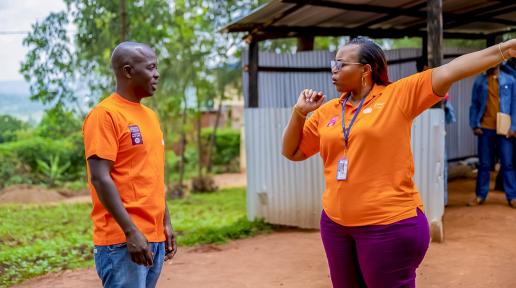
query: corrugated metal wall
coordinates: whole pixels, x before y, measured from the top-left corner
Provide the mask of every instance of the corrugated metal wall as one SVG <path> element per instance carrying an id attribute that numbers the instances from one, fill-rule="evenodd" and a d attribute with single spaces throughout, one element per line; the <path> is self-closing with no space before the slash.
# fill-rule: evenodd
<path id="1" fill-rule="evenodd" d="M 299 93 L 303 88 L 321 89 L 330 99 L 338 96 L 331 82 L 330 73 L 270 72 L 259 72 L 259 108 L 245 108 L 246 155 L 248 176 L 247 199 L 249 219 L 262 218 L 271 223 L 296 226 L 306 228 L 317 228 L 321 210 L 321 196 L 324 188 L 321 159 L 317 156 L 300 163 L 291 162 L 281 155 L 281 137 Z M 440 223 L 444 209 L 442 176 L 444 151 L 444 111 L 435 109 L 431 109 L 416 119 L 412 132 L 412 144 L 416 170 L 415 181 L 426 207 L 428 220 Z M 476 154 L 473 135 L 466 135 L 466 131 L 471 134 L 467 121 L 472 80 L 468 79 L 450 89 L 451 99 L 458 113 L 458 122 L 450 127 L 448 144 L 450 148 L 450 158 Z M 283 55 L 271 53 L 260 53 L 260 66 L 287 67 L 326 67 L 335 53 L 320 51 L 310 51 Z M 391 82 L 416 72 L 415 62 L 389 65 Z M 402 49 L 386 52 L 389 60 L 411 58 L 420 55 L 418 49 Z M 247 73 L 244 73 L 244 101 L 248 104 Z M 247 55 L 243 55 L 243 64 L 247 64 Z M 463 144 L 467 145 L 468 151 L 462 148 Z"/>
<path id="2" fill-rule="evenodd" d="M 424 203 L 426 215 L 431 225 L 436 222 L 436 228 L 442 229 L 442 218 L 444 211 L 444 180 L 443 176 L 444 160 L 445 135 L 444 124 L 444 111 L 439 109 L 429 109 L 416 118 L 413 124 L 411 134 L 411 147 L 414 159 L 415 169 L 414 180 L 419 191 L 421 198 Z"/>
<path id="3" fill-rule="evenodd" d="M 249 219 L 263 218 L 270 223 L 295 226 L 306 228 L 318 228 L 320 214 L 322 209 L 321 196 L 324 189 L 324 183 L 321 160 L 318 155 L 302 162 L 293 162 L 283 157 L 281 153 L 282 133 L 292 112 L 289 108 L 259 108 L 257 109 L 246 109 L 245 114 L 247 177 L 247 199 L 248 215 Z"/>
<path id="4" fill-rule="evenodd" d="M 303 162 L 292 162 L 281 155 L 282 134 L 292 112 L 290 108 L 259 108 L 245 110 L 247 169 L 248 173 L 247 192 L 248 217 L 251 219 L 262 218 L 270 223 L 295 226 L 305 228 L 318 228 L 320 215 L 322 209 L 321 198 L 324 188 L 324 182 L 322 162 L 318 154 Z M 443 184 L 442 171 L 443 165 L 444 133 L 443 129 L 444 115 L 442 110 L 432 109 L 422 114 L 416 119 L 412 128 L 412 147 L 416 168 L 414 179 L 423 200 L 429 221 L 440 221 L 444 210 Z"/>

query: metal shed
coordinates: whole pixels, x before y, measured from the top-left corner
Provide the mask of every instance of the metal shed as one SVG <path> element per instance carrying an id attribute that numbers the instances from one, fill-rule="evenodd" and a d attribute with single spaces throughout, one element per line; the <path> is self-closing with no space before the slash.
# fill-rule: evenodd
<path id="1" fill-rule="evenodd" d="M 224 28 L 225 32 L 247 32 L 245 37 L 249 44 L 249 52 L 244 57 L 245 126 L 248 180 L 247 202 L 249 218 L 264 218 L 266 222 L 310 228 L 317 228 L 321 207 L 320 195 L 324 191 L 320 159 L 315 157 L 301 163 L 292 163 L 283 158 L 280 153 L 281 133 L 286 124 L 298 92 L 307 86 L 327 91 L 330 97 L 336 97 L 334 90 L 330 88 L 327 63 L 334 56 L 327 52 L 302 52 L 290 55 L 278 55 L 259 53 L 258 42 L 263 40 L 290 37 L 298 37 L 298 51 L 312 50 L 315 36 L 352 36 L 361 35 L 377 38 L 421 37 L 423 45 L 419 51 L 401 51 L 388 52 L 391 80 L 416 72 L 415 62 L 426 63 L 433 67 L 443 64 L 442 38 L 487 39 L 487 44 L 493 44 L 500 40 L 502 34 L 516 31 L 516 1 L 448 0 L 413 1 L 401 0 L 386 1 L 376 0 L 345 1 L 307 0 L 302 1 L 286 0 L 274 0 Z M 443 202 L 444 128 L 444 112 L 437 107 L 422 114 L 415 122 L 412 131 L 412 147 L 415 163 L 415 180 L 426 207 L 432 233 L 432 239 L 439 242 L 444 239 L 442 223 L 444 208 Z M 448 147 L 459 154 L 462 147 Z M 451 58 L 467 51 L 456 51 Z"/>

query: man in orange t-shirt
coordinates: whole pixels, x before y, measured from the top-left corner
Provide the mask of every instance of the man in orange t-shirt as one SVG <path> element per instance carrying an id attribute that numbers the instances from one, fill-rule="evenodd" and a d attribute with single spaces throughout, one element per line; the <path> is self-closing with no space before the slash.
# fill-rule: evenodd
<path id="1" fill-rule="evenodd" d="M 104 287 L 155 287 L 164 261 L 172 259 L 176 251 L 175 239 L 165 198 L 164 175 L 164 142 L 157 115 L 149 108 L 140 103 L 141 99 L 154 95 L 159 78 L 156 55 L 150 47 L 141 43 L 123 42 L 114 49 L 111 60 L 112 67 L 116 78 L 116 92 L 98 104 L 87 116 L 83 125 L 83 132 L 88 171 L 88 178 L 93 204 L 91 216 L 94 225 L 93 236 L 96 269 Z"/>

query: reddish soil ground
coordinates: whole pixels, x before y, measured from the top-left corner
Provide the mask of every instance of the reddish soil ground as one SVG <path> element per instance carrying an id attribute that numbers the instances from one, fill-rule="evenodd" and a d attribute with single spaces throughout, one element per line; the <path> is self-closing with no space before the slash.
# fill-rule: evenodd
<path id="1" fill-rule="evenodd" d="M 66 197 L 58 192 L 44 188 L 44 187 L 25 185 L 15 185 L 6 188 L 0 191 L 0 203 L 45 203 L 60 202 L 66 199 Z"/>
<path id="2" fill-rule="evenodd" d="M 0 191 L 0 204 L 15 203 L 33 203 L 37 204 L 70 203 L 82 203 L 91 202 L 89 191 L 85 190 L 79 193 L 63 190 L 54 190 L 38 186 L 24 185 L 14 185 L 1 190 Z M 242 187 L 246 186 L 246 173 L 235 173 L 233 174 L 222 174 L 213 176 L 216 185 L 220 188 Z M 187 180 L 186 186 L 190 187 L 191 183 Z"/>
<path id="3" fill-rule="evenodd" d="M 241 240 L 218 246 L 211 245 L 192 248 L 182 248 L 172 263 L 165 265 L 157 287 L 215 288 L 270 287 L 331 287 L 326 261 L 318 231 L 286 230 L 267 235 Z M 425 288 L 433 287 L 502 288 L 516 287 L 516 210 L 507 206 L 503 192 L 491 192 L 487 201 L 484 205 L 476 207 L 466 207 L 467 201 L 473 197 L 474 179 L 464 179 L 450 182 L 449 205 L 446 210 L 444 219 L 445 231 L 445 244 L 432 243 L 424 261 L 418 270 L 417 286 Z M 59 272 L 33 279 L 17 287 L 59 288 L 64 287 L 84 288 L 102 287 L 93 268 L 84 270 Z"/>

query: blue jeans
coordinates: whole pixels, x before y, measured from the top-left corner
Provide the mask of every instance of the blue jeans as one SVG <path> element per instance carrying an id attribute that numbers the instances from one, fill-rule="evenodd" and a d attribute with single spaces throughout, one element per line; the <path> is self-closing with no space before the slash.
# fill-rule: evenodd
<path id="1" fill-rule="evenodd" d="M 501 135 L 497 135 L 495 130 L 482 128 L 483 134 L 478 136 L 478 149 L 479 163 L 477 180 L 476 185 L 476 195 L 482 199 L 486 199 L 489 190 L 490 178 L 490 174 L 493 166 L 495 147 L 498 149 L 498 153 L 500 157 L 501 167 L 503 175 L 503 185 L 506 195 L 508 201 L 516 198 L 516 175 L 512 161 L 513 157 L 513 147 L 512 140 Z"/>
<path id="2" fill-rule="evenodd" d="M 136 264 L 132 261 L 127 248 L 127 243 L 118 244 L 106 246 L 95 246 L 94 251 L 94 257 L 97 273 L 102 281 L 103 287 L 112 288 L 151 288 L 155 287 L 157 282 L 163 265 L 165 253 L 165 246 L 163 241 L 159 243 L 149 243 L 149 247 L 154 256 L 153 261 L 153 267 L 148 267 Z"/>

